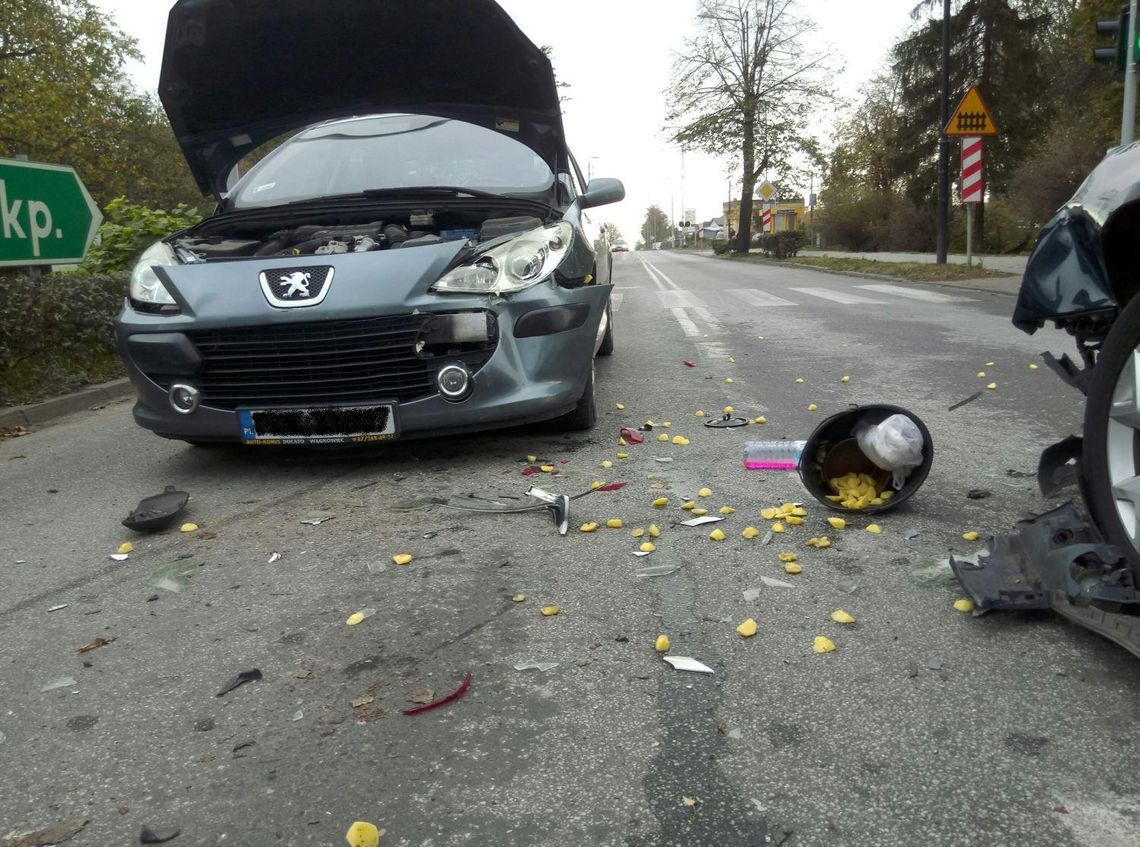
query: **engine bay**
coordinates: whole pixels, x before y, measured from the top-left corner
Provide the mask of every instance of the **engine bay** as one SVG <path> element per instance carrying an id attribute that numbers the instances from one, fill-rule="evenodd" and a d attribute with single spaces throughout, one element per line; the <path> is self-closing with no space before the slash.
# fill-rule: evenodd
<path id="1" fill-rule="evenodd" d="M 188 263 L 257 258 L 343 254 L 409 248 L 457 240 L 480 243 L 543 226 L 543 220 L 533 215 L 504 215 L 500 213 L 424 209 L 389 215 L 383 218 L 364 222 L 334 218 L 318 222 L 289 226 L 224 216 L 208 220 L 170 241 L 182 261 Z"/>

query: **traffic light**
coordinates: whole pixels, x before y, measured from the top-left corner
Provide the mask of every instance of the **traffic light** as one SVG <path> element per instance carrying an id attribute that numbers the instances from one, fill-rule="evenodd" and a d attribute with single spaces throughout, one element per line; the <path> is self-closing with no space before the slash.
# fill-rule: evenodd
<path id="1" fill-rule="evenodd" d="M 1093 51 L 1093 60 L 1099 62 L 1109 62 L 1114 63 L 1119 71 L 1124 72 L 1129 61 L 1137 61 L 1140 51 L 1139 45 L 1129 45 L 1128 40 L 1129 22 L 1130 16 L 1128 4 L 1123 4 L 1117 20 L 1097 20 L 1096 25 L 1096 30 L 1099 35 L 1113 35 L 1114 46 L 1095 47 Z"/>

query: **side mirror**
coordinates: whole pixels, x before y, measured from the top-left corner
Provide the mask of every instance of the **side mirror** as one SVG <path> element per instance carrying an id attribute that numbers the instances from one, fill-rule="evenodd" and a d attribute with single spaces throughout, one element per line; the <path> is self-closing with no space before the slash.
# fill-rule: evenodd
<path id="1" fill-rule="evenodd" d="M 619 202 L 625 198 L 625 190 L 621 180 L 610 178 L 595 178 L 590 181 L 585 193 L 578 198 L 580 208 L 586 209 Z"/>

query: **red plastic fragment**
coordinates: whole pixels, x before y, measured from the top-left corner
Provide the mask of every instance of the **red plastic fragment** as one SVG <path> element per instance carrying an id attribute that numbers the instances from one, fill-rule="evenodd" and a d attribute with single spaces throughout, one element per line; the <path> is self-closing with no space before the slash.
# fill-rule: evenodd
<path id="1" fill-rule="evenodd" d="M 694 368 L 697 366 L 696 363 L 690 360 L 684 360 L 684 362 L 683 362 L 685 366 L 690 368 Z"/>
<path id="2" fill-rule="evenodd" d="M 628 427 L 621 427 L 620 430 L 621 437 L 625 439 L 630 444 L 639 444 L 644 442 L 644 436 L 635 430 Z"/>
<path id="3" fill-rule="evenodd" d="M 1053 810 L 1056 813 L 1065 814 L 1069 814 L 1069 810 L 1063 806 L 1055 806 Z"/>
<path id="4" fill-rule="evenodd" d="M 625 487 L 629 483 L 625 482 L 617 482 L 604 485 L 598 488 L 597 491 L 602 492 L 616 491 Z"/>
<path id="5" fill-rule="evenodd" d="M 522 475 L 526 476 L 530 476 L 540 472 L 540 468 L 535 466 L 528 466 L 521 471 Z"/>
<path id="6" fill-rule="evenodd" d="M 473 675 L 468 671 L 461 685 L 456 690 L 449 694 L 424 705 L 403 709 L 402 714 L 409 716 L 432 710 L 457 699 L 463 695 L 467 690 L 471 682 Z"/>
<path id="7" fill-rule="evenodd" d="M 565 465 L 570 463 L 570 460 L 568 459 L 562 459 L 560 463 Z"/>

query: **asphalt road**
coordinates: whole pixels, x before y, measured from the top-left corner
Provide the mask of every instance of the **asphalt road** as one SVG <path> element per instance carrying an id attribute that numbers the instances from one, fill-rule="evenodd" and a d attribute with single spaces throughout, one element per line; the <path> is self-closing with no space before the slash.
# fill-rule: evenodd
<path id="1" fill-rule="evenodd" d="M 984 292 L 908 286 L 662 252 L 616 256 L 617 354 L 598 363 L 600 423 L 588 436 L 535 429 L 399 444 L 360 453 L 190 449 L 135 429 L 122 402 L 0 444 L 0 757 L 0 833 L 69 818 L 90 819 L 74 846 L 135 844 L 142 825 L 181 827 L 174 844 L 341 845 L 352 820 L 375 821 L 388 845 L 536 845 L 975 844 L 1134 845 L 1140 838 L 1140 663 L 1118 647 L 1049 614 L 972 617 L 955 611 L 953 585 L 918 585 L 911 572 L 981 547 L 960 538 L 966 529 L 993 534 L 1046 507 L 1030 480 L 1040 448 L 1080 427 L 1079 398 L 1046 369 L 1028 368 L 1042 349 L 1069 349 L 1062 334 L 1021 335 L 1008 324 L 1013 298 Z M 919 415 L 935 437 L 934 467 L 925 486 L 869 534 L 863 517 L 836 532 L 793 474 L 743 470 L 742 443 L 753 438 L 805 438 L 827 414 L 869 401 L 898 403 Z M 544 487 L 578 493 L 597 479 L 630 483 L 574 502 L 571 535 L 559 539 L 545 515 L 489 516 L 414 505 L 419 497 L 465 495 L 521 497 L 527 454 L 548 458 L 559 472 Z M 128 534 L 118 523 L 138 500 L 170 483 L 187 489 L 196 532 L 139 536 L 127 562 L 108 559 Z M 731 505 L 723 543 L 681 526 L 680 500 L 705 485 L 709 512 Z M 759 508 L 804 500 L 809 518 L 768 544 L 740 537 L 745 525 L 768 529 Z M 649 439 L 618 460 L 618 427 L 649 419 L 691 439 L 688 447 Z M 467 695 L 433 712 L 402 716 L 413 690 L 452 691 L 471 672 Z M 652 649 L 657 634 L 716 670 L 711 676 L 674 671 Z M 740 430 L 709 430 L 695 414 L 729 405 L 769 423 Z M 154 570 L 179 560 L 193 574 L 178 594 L 147 583 Z M 631 527 L 661 526 L 657 552 L 640 560 Z M 217 697 L 228 678 L 255 667 L 264 677 Z M 638 579 L 634 571 L 648 564 L 678 566 L 670 576 Z M 804 572 L 786 576 L 778 552 L 797 551 Z M 953 413 L 946 409 L 994 380 L 998 388 Z M 748 616 L 760 624 L 755 638 L 741 639 L 734 628 Z M 320 526 L 300 523 L 314 509 L 336 514 Z M 526 660 L 559 663 L 546 672 L 513 668 Z M 813 654 L 816 635 L 832 638 L 836 652 Z M 805 540 L 825 533 L 834 546 L 816 551 Z M 75 651 L 99 637 L 116 640 L 80 656 Z M 352 628 L 345 619 L 366 607 L 376 613 Z M 836 608 L 857 618 L 853 627 L 831 621 Z M 416 560 L 400 568 L 389 557 L 404 551 Z M 603 523 L 592 535 L 575 529 L 589 519 Z M 990 499 L 966 499 L 974 488 L 991 489 Z M 62 676 L 74 684 L 40 690 Z"/>

